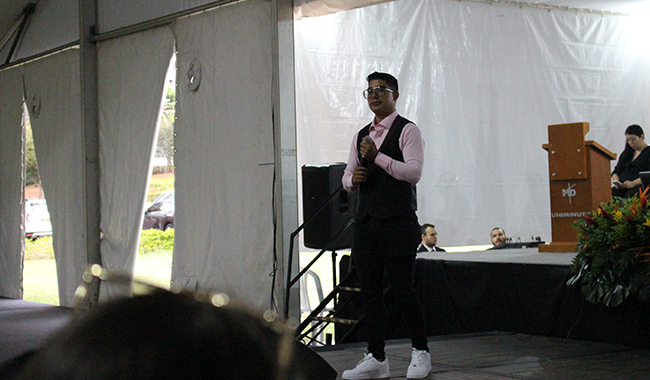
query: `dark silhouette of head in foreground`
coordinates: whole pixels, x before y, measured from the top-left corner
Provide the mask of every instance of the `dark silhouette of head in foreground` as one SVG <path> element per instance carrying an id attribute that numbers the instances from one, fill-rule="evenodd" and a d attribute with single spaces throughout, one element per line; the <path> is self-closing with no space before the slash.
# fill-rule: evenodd
<path id="1" fill-rule="evenodd" d="M 120 299 L 105 303 L 82 315 L 55 335 L 27 361 L 15 379 L 74 379 L 97 380 L 144 379 L 195 379 L 264 380 L 305 379 L 299 360 L 294 360 L 295 345 L 300 344 L 277 323 L 269 323 L 244 311 L 229 307 L 217 307 L 207 302 L 198 302 L 191 294 L 176 294 L 165 291 L 158 291 L 153 294 Z"/>

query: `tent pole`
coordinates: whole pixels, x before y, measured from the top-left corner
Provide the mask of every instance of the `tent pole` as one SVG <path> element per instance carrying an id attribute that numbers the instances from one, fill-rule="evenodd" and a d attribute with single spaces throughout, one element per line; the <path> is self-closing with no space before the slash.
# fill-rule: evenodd
<path id="1" fill-rule="evenodd" d="M 8 54 L 6 59 L 5 64 L 9 63 L 14 54 L 19 42 L 21 41 L 27 24 L 31 18 L 33 14 L 36 7 L 36 4 L 29 3 L 24 9 L 23 12 L 23 18 L 19 26 L 10 50 Z"/>
<path id="2" fill-rule="evenodd" d="M 85 196 L 83 202 L 85 218 L 85 224 L 87 265 L 101 264 L 100 241 L 100 203 L 99 180 L 99 148 L 97 68 L 98 64 L 96 44 L 92 40 L 92 36 L 97 24 L 97 0 L 79 0 L 80 48 L 81 111 L 84 143 L 84 182 Z M 94 282 L 90 290 L 91 294 L 86 308 L 92 308 L 97 304 L 99 297 L 99 282 Z"/>
<path id="3" fill-rule="evenodd" d="M 298 227 L 298 185 L 297 174 L 295 96 L 294 51 L 293 35 L 294 31 L 293 18 L 293 0 L 272 0 L 272 22 L 274 22 L 273 51 L 273 91 L 272 98 L 273 104 L 274 146 L 276 181 L 274 190 L 275 194 L 276 232 L 275 246 L 278 268 L 276 283 L 280 295 L 284 295 L 286 291 L 283 279 L 287 277 L 287 273 L 297 273 L 299 268 L 299 260 L 290 263 L 289 256 L 294 238 L 289 235 Z M 284 311 L 288 308 L 294 312 L 290 317 L 300 318 L 300 304 L 299 293 L 295 292 L 286 298 L 279 296 L 280 309 Z"/>

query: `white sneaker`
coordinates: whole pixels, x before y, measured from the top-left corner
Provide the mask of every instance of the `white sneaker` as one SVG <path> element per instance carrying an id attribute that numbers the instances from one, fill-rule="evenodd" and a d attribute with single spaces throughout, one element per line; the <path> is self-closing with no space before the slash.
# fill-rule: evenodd
<path id="1" fill-rule="evenodd" d="M 417 350 L 413 347 L 412 354 L 412 359 L 407 371 L 407 379 L 421 379 L 427 377 L 432 368 L 431 363 L 431 358 L 429 353 L 425 350 Z"/>
<path id="2" fill-rule="evenodd" d="M 342 379 L 356 380 L 359 379 L 382 379 L 391 377 L 387 358 L 380 362 L 372 356 L 372 353 L 369 353 L 360 361 L 354 369 L 344 371 L 342 375 Z"/>

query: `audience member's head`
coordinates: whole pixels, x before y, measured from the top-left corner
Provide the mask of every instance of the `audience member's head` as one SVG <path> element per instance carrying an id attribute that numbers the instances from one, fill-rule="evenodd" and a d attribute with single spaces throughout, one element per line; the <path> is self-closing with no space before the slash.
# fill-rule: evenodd
<path id="1" fill-rule="evenodd" d="M 491 241 L 494 247 L 501 247 L 505 245 L 506 243 L 506 236 L 505 231 L 502 229 L 504 228 L 496 227 L 491 230 L 490 235 Z"/>
<path id="2" fill-rule="evenodd" d="M 105 303 L 82 315 L 54 336 L 28 360 L 16 379 L 87 380 L 163 379 L 232 380 L 269 379 L 303 379 L 301 364 L 303 360 L 293 361 L 296 345 L 300 344 L 289 334 L 273 324 L 242 310 L 229 307 L 217 307 L 207 302 L 199 302 L 190 294 L 176 294 L 161 290 L 153 294 L 120 299 Z"/>
<path id="3" fill-rule="evenodd" d="M 426 247 L 433 248 L 437 243 L 437 232 L 434 225 L 426 223 L 421 226 L 422 244 L 428 246 Z"/>
<path id="4" fill-rule="evenodd" d="M 628 126 L 625 131 L 625 135 L 632 135 L 638 137 L 644 137 L 644 133 L 643 129 L 639 125 L 635 124 Z"/>

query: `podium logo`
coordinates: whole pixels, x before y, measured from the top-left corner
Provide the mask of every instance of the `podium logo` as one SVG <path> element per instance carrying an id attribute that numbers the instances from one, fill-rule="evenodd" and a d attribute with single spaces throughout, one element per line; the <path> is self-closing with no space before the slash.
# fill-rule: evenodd
<path id="1" fill-rule="evenodd" d="M 571 204 L 572 197 L 575 197 L 577 193 L 577 192 L 574 188 L 576 184 L 571 185 L 569 182 L 567 185 L 567 188 L 562 190 L 562 196 L 564 197 L 568 197 L 569 201 L 569 204 Z"/>

